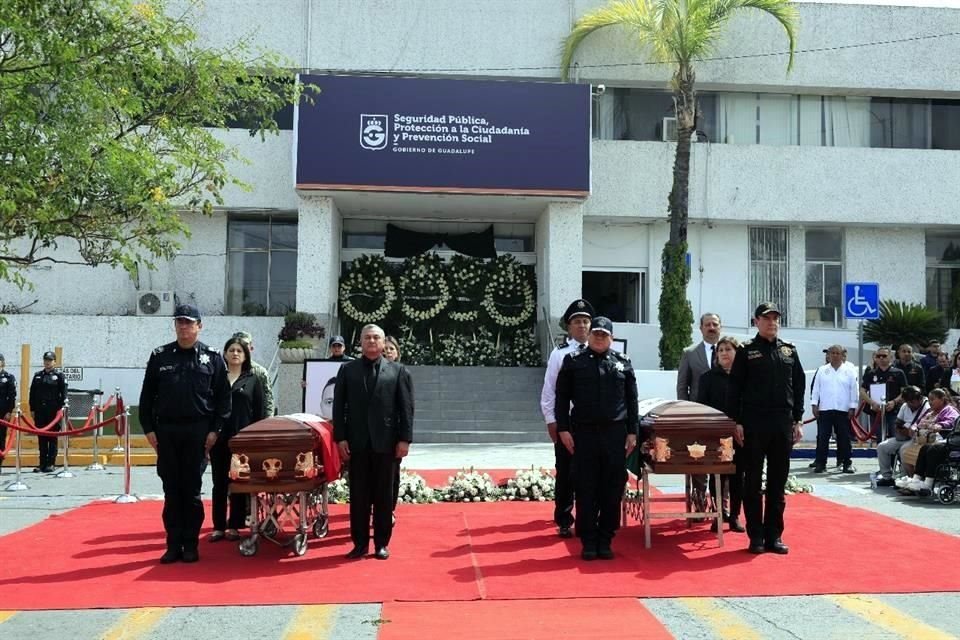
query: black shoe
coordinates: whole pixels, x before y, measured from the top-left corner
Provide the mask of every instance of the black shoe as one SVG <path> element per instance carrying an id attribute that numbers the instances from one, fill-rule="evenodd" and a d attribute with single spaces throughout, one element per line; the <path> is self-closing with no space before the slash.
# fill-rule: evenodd
<path id="1" fill-rule="evenodd" d="M 842 469 L 842 473 L 849 474 L 857 473 L 856 472 L 856 470 L 852 463 L 845 463 Z"/>
<path id="2" fill-rule="evenodd" d="M 184 549 L 181 555 L 181 560 L 185 563 L 196 563 L 199 559 L 199 552 L 195 549 Z"/>
<path id="3" fill-rule="evenodd" d="M 756 554 L 763 554 L 766 550 L 766 548 L 762 541 L 758 540 L 751 540 L 748 549 L 749 553 Z"/>
<path id="4" fill-rule="evenodd" d="M 732 518 L 728 520 L 729 530 L 733 532 L 742 533 L 746 531 L 745 527 L 740 523 L 738 518 Z"/>
<path id="5" fill-rule="evenodd" d="M 176 562 L 181 559 L 181 551 L 178 549 L 167 549 L 167 551 L 161 556 L 159 560 L 160 564 L 170 564 Z"/>
<path id="6" fill-rule="evenodd" d="M 916 491 L 916 495 L 922 497 L 928 497 L 932 495 L 932 491 L 930 488 L 924 487 Z"/>
<path id="7" fill-rule="evenodd" d="M 34 473 L 40 473 L 41 471 L 41 467 L 39 466 L 37 466 L 32 469 L 33 474 Z"/>
<path id="8" fill-rule="evenodd" d="M 568 539 L 573 537 L 573 533 L 570 526 L 559 526 L 558 529 L 558 536 L 561 538 Z"/>
<path id="9" fill-rule="evenodd" d="M 807 468 L 814 469 L 817 465 L 816 461 L 809 463 Z"/>
<path id="10" fill-rule="evenodd" d="M 822 465 L 819 465 L 815 467 L 813 471 L 818 474 L 824 473 L 827 471 L 826 467 Z"/>
<path id="11" fill-rule="evenodd" d="M 592 546 L 584 546 L 581 552 L 581 558 L 586 561 L 592 561 L 598 558 L 598 554 L 597 549 Z"/>
<path id="12" fill-rule="evenodd" d="M 878 487 L 890 487 L 895 486 L 895 480 L 892 478 L 881 478 L 877 480 L 876 485 Z"/>
<path id="13" fill-rule="evenodd" d="M 606 546 L 598 548 L 597 553 L 597 557 L 604 560 L 611 560 L 615 558 L 614 553 L 609 546 Z"/>
<path id="14" fill-rule="evenodd" d="M 368 553 L 368 549 L 365 547 L 355 546 L 345 557 L 348 559 L 357 559 L 365 557 Z"/>
<path id="15" fill-rule="evenodd" d="M 385 560 L 390 557 L 390 553 L 387 547 L 383 546 L 376 549 L 375 558 L 379 560 Z"/>
<path id="16" fill-rule="evenodd" d="M 789 548 L 779 539 L 777 539 L 771 543 L 765 544 L 765 550 L 777 554 L 781 555 L 785 555 L 789 553 Z"/>

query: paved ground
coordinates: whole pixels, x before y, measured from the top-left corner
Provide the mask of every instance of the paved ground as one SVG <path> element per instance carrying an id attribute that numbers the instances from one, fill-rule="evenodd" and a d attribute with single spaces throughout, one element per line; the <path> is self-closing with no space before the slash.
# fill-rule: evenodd
<path id="1" fill-rule="evenodd" d="M 815 638 L 960 638 L 960 616 L 947 614 L 958 593 L 916 595 L 783 597 L 773 598 L 693 598 L 641 600 L 675 637 L 684 639 Z M 157 638 L 182 640 L 217 637 L 374 639 L 383 622 L 380 603 L 357 605 L 278 606 L 23 612 L 5 612 L 0 602 L 0 638 Z M 809 472 L 806 459 L 793 462 L 794 473 L 802 480 L 813 484 L 815 494 L 841 504 L 863 508 L 960 537 L 960 504 L 944 506 L 933 501 L 893 498 L 890 489 L 870 489 L 868 473 L 875 468 L 875 460 L 859 459 L 859 473 L 816 475 Z M 63 479 L 44 474 L 23 474 L 30 489 L 18 492 L 0 491 L 0 536 L 95 499 L 118 495 L 123 487 L 123 470 L 113 468 L 95 472 L 77 469 L 75 478 Z M 416 445 L 408 462 L 412 469 L 458 468 L 472 465 L 482 469 L 552 466 L 552 449 L 546 444 L 495 445 Z M 132 476 L 133 492 L 144 497 L 160 497 L 160 483 L 152 468 L 134 468 Z M 891 544 L 895 532 L 876 532 L 878 548 Z M 840 567 L 810 567 L 822 573 L 826 582 Z M 0 487 L 6 487 L 13 478 L 12 470 L 4 468 Z M 790 532 L 788 543 L 802 544 L 801 532 Z M 642 630 L 626 628 L 624 637 L 643 637 Z M 503 638 L 509 638 L 509 622 L 505 622 Z M 657 485 L 670 492 L 682 487 Z M 450 629 L 450 637 L 457 637 L 457 629 Z M 5 563 L 12 556 L 4 549 Z"/>

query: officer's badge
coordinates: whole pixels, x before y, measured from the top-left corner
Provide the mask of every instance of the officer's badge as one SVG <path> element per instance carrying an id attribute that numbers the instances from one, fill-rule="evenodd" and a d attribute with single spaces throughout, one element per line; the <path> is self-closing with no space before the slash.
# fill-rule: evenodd
<path id="1" fill-rule="evenodd" d="M 209 354 L 205 353 L 204 353 L 199 356 L 199 362 L 204 365 L 209 364 L 210 360 Z"/>
<path id="2" fill-rule="evenodd" d="M 0 383 L 6 383 L 8 379 L 8 378 L 4 376 L 5 377 L 0 377 Z"/>
<path id="3" fill-rule="evenodd" d="M 621 362 L 617 362 L 615 365 L 615 369 L 619 372 L 623 372 L 625 369 L 625 365 Z"/>
<path id="4" fill-rule="evenodd" d="M 58 378 L 59 377 L 55 374 L 51 375 L 51 377 L 52 380 L 57 380 Z"/>
<path id="5" fill-rule="evenodd" d="M 584 309 L 585 307 L 585 303 L 583 300 L 579 300 L 577 304 L 577 308 L 580 309 Z"/>
<path id="6" fill-rule="evenodd" d="M 793 350 L 791 347 L 787 346 L 782 346 L 781 348 L 781 352 L 785 357 L 789 357 L 793 355 Z"/>

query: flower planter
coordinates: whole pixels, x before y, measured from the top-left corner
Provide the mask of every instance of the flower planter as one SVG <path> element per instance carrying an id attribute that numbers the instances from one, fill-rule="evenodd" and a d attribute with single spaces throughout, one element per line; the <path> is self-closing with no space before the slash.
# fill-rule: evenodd
<path id="1" fill-rule="evenodd" d="M 279 353 L 280 361 L 284 363 L 298 363 L 302 362 L 306 359 L 311 359 L 320 357 L 318 350 L 311 348 L 280 348 Z"/>

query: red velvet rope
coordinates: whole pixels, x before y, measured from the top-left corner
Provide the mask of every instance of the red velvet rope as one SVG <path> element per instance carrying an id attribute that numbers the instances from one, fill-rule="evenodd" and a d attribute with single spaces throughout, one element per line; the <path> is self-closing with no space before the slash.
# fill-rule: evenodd
<path id="1" fill-rule="evenodd" d="M 125 414 L 125 408 L 122 396 L 116 398 L 116 409 L 114 418 L 116 422 L 115 430 L 118 437 L 122 437 L 124 434 L 124 421 L 119 420 L 119 417 Z"/>
<path id="2" fill-rule="evenodd" d="M 0 459 L 5 458 L 11 450 L 13 446 L 15 441 L 16 433 L 14 429 L 8 429 L 6 436 L 6 440 L 4 448 L 0 450 Z"/>
<path id="3" fill-rule="evenodd" d="M 63 409 L 60 409 L 54 419 L 49 424 L 44 427 L 38 427 L 25 415 L 21 414 L 19 419 L 23 422 L 31 429 L 42 432 L 41 435 L 45 435 L 53 429 L 53 427 L 60 423 L 63 416 Z M 0 420 L 5 426 L 11 427 L 22 430 L 19 425 L 15 426 L 8 422 Z"/>
<path id="4" fill-rule="evenodd" d="M 116 422 L 119 419 L 115 416 L 98 424 L 88 424 L 81 428 L 69 429 L 57 432 L 53 432 L 28 426 L 23 426 L 0 419 L 0 426 L 5 426 L 11 429 L 34 435 L 53 437 L 73 436 L 92 431 Z"/>
<path id="5" fill-rule="evenodd" d="M 859 418 L 866 404 L 862 402 L 855 414 L 850 420 L 850 424 L 855 436 L 859 442 L 866 442 L 876 436 L 879 441 L 881 413 L 876 413 L 872 418 L 869 432 L 864 430 L 859 423 Z"/>

